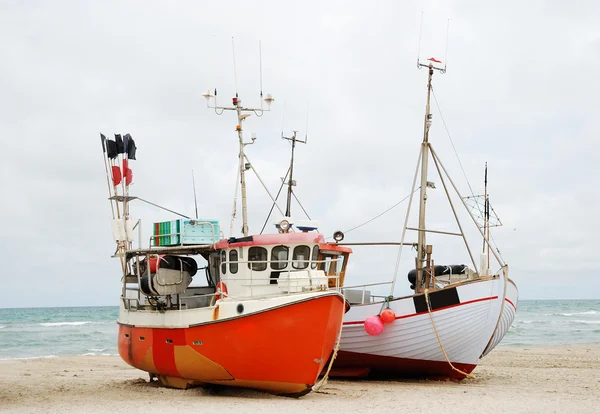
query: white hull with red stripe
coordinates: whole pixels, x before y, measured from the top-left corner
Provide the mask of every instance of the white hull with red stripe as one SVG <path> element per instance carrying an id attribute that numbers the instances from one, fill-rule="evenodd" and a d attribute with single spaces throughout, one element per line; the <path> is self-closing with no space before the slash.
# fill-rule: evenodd
<path id="1" fill-rule="evenodd" d="M 509 278 L 507 278 L 507 290 L 501 317 L 497 328 L 488 345 L 482 354 L 482 357 L 486 355 L 498 345 L 506 334 L 507 333 L 515 318 L 518 301 L 518 290 L 515 283 Z"/>
<path id="2" fill-rule="evenodd" d="M 496 330 L 497 325 L 509 327 L 512 322 L 509 316 L 505 322 L 498 323 L 503 308 L 504 296 L 504 275 L 491 278 L 483 278 L 433 291 L 429 293 L 431 316 L 423 294 L 394 299 L 389 302 L 389 308 L 396 314 L 396 319 L 391 323 L 385 325 L 382 333 L 376 336 L 368 335 L 364 328 L 364 322 L 367 317 L 380 314 L 384 302 L 353 305 L 345 316 L 340 349 L 333 366 L 332 375 L 378 375 L 463 378 L 464 374 L 452 369 L 445 356 L 444 351 L 454 366 L 464 372 L 469 373 L 474 369 L 480 357 L 497 332 L 498 343 L 507 330 Z M 435 324 L 439 339 L 436 335 L 431 318 Z M 503 309 L 510 308 L 514 310 L 508 303 Z"/>

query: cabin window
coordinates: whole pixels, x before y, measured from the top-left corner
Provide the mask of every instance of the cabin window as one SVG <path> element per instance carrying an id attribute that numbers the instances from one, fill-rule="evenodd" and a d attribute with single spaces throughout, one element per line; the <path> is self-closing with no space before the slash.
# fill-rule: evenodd
<path id="1" fill-rule="evenodd" d="M 227 268 L 226 262 L 227 258 L 226 253 L 225 251 L 221 251 L 221 274 L 226 274 L 226 266 Z"/>
<path id="2" fill-rule="evenodd" d="M 341 273 L 344 266 L 345 257 L 342 255 L 340 255 L 336 257 L 336 267 L 335 271 L 338 276 Z"/>
<path id="3" fill-rule="evenodd" d="M 248 251 L 248 268 L 255 271 L 263 271 L 267 269 L 267 262 L 268 258 L 267 257 L 268 253 L 266 249 L 262 247 L 250 247 Z M 260 262 L 258 263 L 249 263 L 251 262 Z"/>
<path id="4" fill-rule="evenodd" d="M 286 246 L 276 246 L 272 248 L 271 257 L 271 269 L 276 270 L 282 270 L 286 268 L 289 255 L 289 248 Z"/>
<path id="5" fill-rule="evenodd" d="M 237 260 L 238 262 L 238 251 L 236 250 L 231 250 L 229 253 L 229 267 L 230 273 L 234 274 L 238 272 L 238 265 Z"/>
<path id="6" fill-rule="evenodd" d="M 312 250 L 312 255 L 311 259 L 312 263 L 311 264 L 311 268 L 314 269 L 316 268 L 318 263 L 317 264 L 318 259 L 319 251 L 318 245 L 315 245 Z"/>
<path id="7" fill-rule="evenodd" d="M 297 246 L 294 248 L 292 265 L 294 269 L 305 269 L 308 267 L 310 260 L 310 248 L 307 246 L 301 245 L 303 246 Z"/>

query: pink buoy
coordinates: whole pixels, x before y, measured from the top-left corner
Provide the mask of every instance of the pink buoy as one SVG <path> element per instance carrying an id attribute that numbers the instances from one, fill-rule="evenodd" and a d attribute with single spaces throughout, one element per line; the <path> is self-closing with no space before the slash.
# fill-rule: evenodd
<path id="1" fill-rule="evenodd" d="M 367 317 L 364 323 L 364 328 L 366 332 L 370 335 L 375 336 L 381 334 L 384 328 L 383 323 L 380 317 L 376 315 L 374 316 Z"/>
<path id="2" fill-rule="evenodd" d="M 383 323 L 386 324 L 392 323 L 395 320 L 396 316 L 393 310 L 392 310 L 388 308 L 388 309 L 383 310 L 380 315 L 380 318 Z"/>

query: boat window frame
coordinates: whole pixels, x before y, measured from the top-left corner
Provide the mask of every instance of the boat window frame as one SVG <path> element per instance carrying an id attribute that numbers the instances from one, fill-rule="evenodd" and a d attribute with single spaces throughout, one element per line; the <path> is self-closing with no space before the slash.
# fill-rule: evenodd
<path id="1" fill-rule="evenodd" d="M 281 271 L 285 270 L 287 267 L 289 259 L 289 250 L 290 250 L 289 246 L 283 245 L 276 245 L 271 250 L 271 256 L 270 267 L 272 270 Z M 286 252 L 285 259 L 274 258 L 274 253 L 277 249 L 281 249 Z M 284 263 L 281 263 L 281 259 L 285 261 Z"/>
<path id="2" fill-rule="evenodd" d="M 319 246 L 316 244 L 315 244 L 312 249 L 311 258 L 311 269 L 313 270 L 317 268 L 319 255 Z"/>
<path id="3" fill-rule="evenodd" d="M 238 260 L 239 258 L 239 254 L 237 250 L 233 249 L 229 251 L 229 271 L 231 274 L 235 274 L 238 272 L 239 268 Z M 235 254 L 235 258 L 231 257 Z"/>
<path id="4" fill-rule="evenodd" d="M 225 250 L 221 250 L 221 252 L 219 256 L 220 262 L 221 263 L 220 270 L 221 275 L 225 275 L 227 272 L 227 254 Z"/>
<path id="5" fill-rule="evenodd" d="M 253 271 L 263 271 L 267 270 L 268 255 L 268 251 L 265 247 L 259 246 L 251 246 L 248 250 L 248 268 Z M 264 252 L 264 258 L 259 259 L 253 258 L 253 249 L 261 249 L 258 251 Z M 260 263 L 254 263 L 258 261 Z"/>
<path id="6" fill-rule="evenodd" d="M 296 270 L 304 270 L 308 268 L 310 264 L 311 254 L 311 250 L 309 246 L 305 245 L 298 245 L 294 247 L 294 248 L 292 256 L 292 268 Z M 297 257 L 297 250 L 302 249 L 300 248 L 303 248 L 307 249 L 308 253 L 302 261 L 300 261 Z M 302 262 L 303 267 L 298 267 L 300 266 L 300 262 Z"/>

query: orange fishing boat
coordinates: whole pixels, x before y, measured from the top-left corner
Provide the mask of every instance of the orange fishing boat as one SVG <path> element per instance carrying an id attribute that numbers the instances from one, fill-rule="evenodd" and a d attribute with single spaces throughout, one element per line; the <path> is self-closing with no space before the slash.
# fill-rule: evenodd
<path id="1" fill-rule="evenodd" d="M 254 142 L 242 142 L 242 123 L 250 111 L 259 114 L 269 109 L 244 108 L 236 95 L 230 107 L 212 106 L 217 111 L 233 110 L 237 113 L 237 131 L 240 145 L 239 170 L 242 198 L 243 224 L 241 237 L 223 238 L 218 221 L 185 217 L 154 224 L 149 247 L 141 248 L 141 223 L 132 226 L 129 209 L 131 201 L 144 199 L 128 195 L 132 176 L 128 163 L 135 158 L 135 141 L 128 135 L 110 140 L 101 135 L 113 218 L 113 233 L 123 274 L 122 293 L 120 297 L 118 351 L 124 361 L 156 378 L 165 386 L 179 388 L 208 384 L 248 387 L 286 396 L 301 396 L 312 390 L 340 338 L 343 316 L 349 307 L 339 288 L 346 267 L 349 248 L 326 242 L 314 222 L 294 223 L 287 217 L 275 220 L 276 234 L 248 235 L 245 172 L 248 168 L 243 147 Z M 137 249 L 133 248 L 135 228 L 140 245 Z M 197 281 L 200 269 L 207 275 Z M 265 100 L 269 106 L 273 99 L 268 94 Z M 207 102 L 215 96 L 206 93 Z"/>

